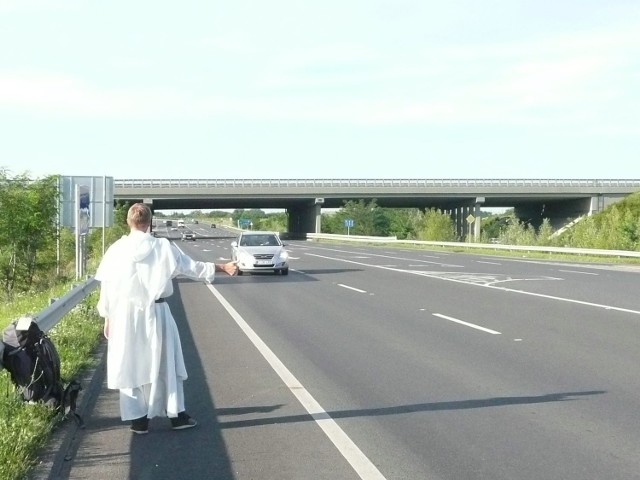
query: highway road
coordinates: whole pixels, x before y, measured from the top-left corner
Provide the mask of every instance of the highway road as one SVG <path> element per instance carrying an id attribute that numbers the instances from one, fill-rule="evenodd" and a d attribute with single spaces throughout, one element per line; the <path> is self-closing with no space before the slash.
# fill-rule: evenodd
<path id="1" fill-rule="evenodd" d="M 117 417 L 117 393 L 105 393 L 67 478 L 99 478 L 108 471 L 109 478 L 281 480 L 286 479 L 535 480 L 640 479 L 640 351 L 638 337 L 640 322 L 640 269 L 608 266 L 370 246 L 288 241 L 290 275 L 259 274 L 217 278 L 213 285 L 178 278 L 170 305 L 180 328 L 190 379 L 185 383 L 188 411 L 201 422 L 195 430 L 172 433 L 161 419 L 153 419 L 149 436 L 132 438 Z M 195 259 L 218 262 L 229 258 L 233 233 L 206 225 L 190 225 L 198 235 L 196 241 L 175 241 L 180 248 Z"/>

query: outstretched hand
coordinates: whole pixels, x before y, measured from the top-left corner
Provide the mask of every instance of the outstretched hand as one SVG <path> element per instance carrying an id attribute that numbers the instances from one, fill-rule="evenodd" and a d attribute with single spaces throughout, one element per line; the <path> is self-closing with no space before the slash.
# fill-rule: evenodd
<path id="1" fill-rule="evenodd" d="M 221 269 L 226 273 L 231 276 L 235 276 L 238 272 L 238 268 L 237 263 L 236 261 L 232 261 L 224 264 L 220 264 Z"/>

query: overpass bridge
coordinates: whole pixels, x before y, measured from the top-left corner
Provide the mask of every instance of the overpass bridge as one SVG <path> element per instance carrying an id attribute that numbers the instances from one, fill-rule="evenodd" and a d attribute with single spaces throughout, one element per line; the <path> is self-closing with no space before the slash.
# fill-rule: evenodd
<path id="1" fill-rule="evenodd" d="M 466 235 L 468 228 L 467 218 L 471 214 L 478 218 L 481 207 L 513 208 L 518 218 L 539 227 L 545 217 L 557 228 L 580 216 L 596 213 L 634 192 L 640 191 L 640 180 L 626 179 L 114 179 L 114 197 L 116 201 L 145 202 L 155 210 L 188 209 L 283 209 L 287 211 L 289 220 L 288 232 L 293 236 L 320 232 L 321 208 L 341 208 L 345 201 L 375 200 L 380 207 L 401 208 L 439 209 L 452 216 L 459 234 Z M 479 236 L 479 222 L 475 222 L 474 235 Z"/>

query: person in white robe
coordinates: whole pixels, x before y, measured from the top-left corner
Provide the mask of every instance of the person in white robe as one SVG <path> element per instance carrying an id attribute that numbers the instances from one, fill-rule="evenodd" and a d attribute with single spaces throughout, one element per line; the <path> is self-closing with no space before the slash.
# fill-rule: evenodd
<path id="1" fill-rule="evenodd" d="M 178 329 L 169 307 L 165 299 L 173 294 L 173 278 L 180 275 L 212 282 L 217 271 L 232 275 L 238 273 L 235 261 L 222 264 L 196 261 L 183 253 L 166 239 L 153 236 L 149 233 L 152 217 L 150 207 L 138 202 L 130 207 L 126 218 L 131 231 L 109 247 L 99 265 L 95 278 L 101 282 L 100 296 L 97 307 L 99 313 L 105 320 L 104 333 L 108 340 L 107 355 L 107 388 L 120 390 L 120 413 L 123 421 L 131 421 L 131 430 L 135 433 L 148 433 L 148 419 L 158 416 L 170 417 L 173 430 L 193 427 L 198 423 L 186 413 L 183 384 L 188 377 L 184 361 Z"/>

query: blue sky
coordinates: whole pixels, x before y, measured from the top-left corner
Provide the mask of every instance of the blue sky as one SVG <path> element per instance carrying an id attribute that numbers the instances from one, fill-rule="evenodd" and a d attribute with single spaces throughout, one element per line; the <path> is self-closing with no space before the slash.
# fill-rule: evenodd
<path id="1" fill-rule="evenodd" d="M 28 172 L 33 176 L 52 174 L 143 178 L 640 178 L 640 2 L 636 0 L 448 0 L 324 0 L 320 2 L 281 0 L 262 1 L 226 0 L 166 2 L 106 0 L 0 0 L 0 166 L 14 174 Z"/>

